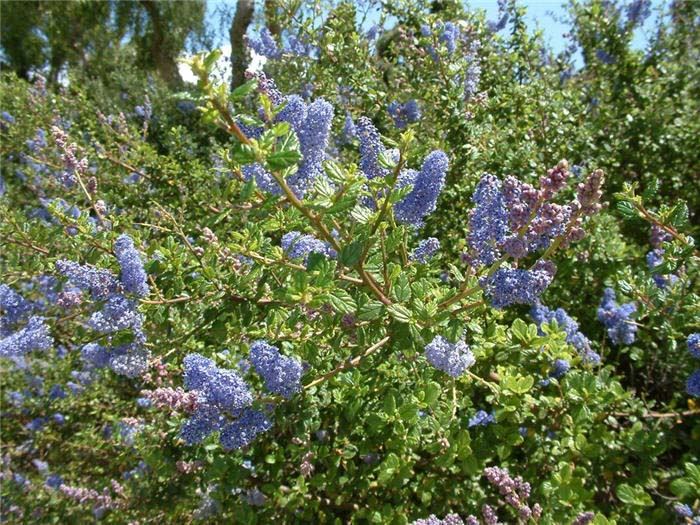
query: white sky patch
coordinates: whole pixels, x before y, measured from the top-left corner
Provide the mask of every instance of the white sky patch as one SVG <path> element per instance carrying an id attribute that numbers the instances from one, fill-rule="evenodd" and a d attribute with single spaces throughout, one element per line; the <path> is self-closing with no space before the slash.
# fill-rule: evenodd
<path id="1" fill-rule="evenodd" d="M 212 73 L 214 78 L 221 82 L 230 83 L 231 75 L 231 65 L 230 61 L 231 45 L 226 45 L 219 48 L 222 54 L 213 67 Z M 247 70 L 253 72 L 261 71 L 268 58 L 258 54 L 251 50 L 252 59 L 248 65 Z M 179 72 L 183 80 L 188 83 L 196 84 L 197 79 L 190 69 L 189 65 L 182 63 L 178 63 Z M 187 55 L 180 58 L 189 58 Z"/>

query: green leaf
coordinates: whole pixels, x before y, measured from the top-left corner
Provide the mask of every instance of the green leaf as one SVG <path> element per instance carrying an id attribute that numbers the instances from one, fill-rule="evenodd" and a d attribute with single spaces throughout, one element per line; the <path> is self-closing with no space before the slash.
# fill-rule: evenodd
<path id="1" fill-rule="evenodd" d="M 672 225 L 676 228 L 680 228 L 685 227 L 688 223 L 688 217 L 689 213 L 687 205 L 685 202 L 679 202 L 673 209 L 670 215 L 670 221 Z"/>
<path id="2" fill-rule="evenodd" d="M 393 286 L 392 290 L 392 294 L 397 301 L 401 302 L 405 302 L 409 300 L 411 296 L 411 289 L 410 284 L 408 278 L 405 274 L 400 274 L 397 281 Z"/>
<path id="3" fill-rule="evenodd" d="M 653 506 L 653 501 L 650 496 L 646 493 L 642 487 L 638 486 L 633 487 L 627 484 L 621 484 L 616 489 L 617 497 L 624 503 L 637 506 Z"/>
<path id="4" fill-rule="evenodd" d="M 229 96 L 230 101 L 234 101 L 241 100 L 254 91 L 257 87 L 257 79 L 252 79 L 237 87 L 233 90 Z"/>
<path id="5" fill-rule="evenodd" d="M 396 320 L 402 323 L 409 323 L 411 316 L 411 312 L 405 306 L 398 304 L 394 304 L 386 306 L 391 316 Z"/>
<path id="6" fill-rule="evenodd" d="M 267 157 L 266 162 L 267 166 L 273 171 L 277 171 L 282 170 L 291 166 L 296 165 L 301 158 L 301 154 L 297 151 L 293 150 L 283 150 L 272 153 Z"/>
<path id="7" fill-rule="evenodd" d="M 521 318 L 516 318 L 511 327 L 511 332 L 515 340 L 522 343 L 528 343 L 529 341 L 528 328 L 527 324 Z"/>
<path id="8" fill-rule="evenodd" d="M 377 301 L 370 301 L 360 307 L 358 314 L 358 319 L 363 320 L 371 320 L 379 318 L 382 315 L 384 306 L 383 304 Z"/>
<path id="9" fill-rule="evenodd" d="M 362 243 L 358 241 L 354 241 L 341 249 L 339 256 L 339 260 L 342 264 L 346 266 L 351 267 L 355 266 L 359 261 L 362 254 L 363 248 Z"/>
<path id="10" fill-rule="evenodd" d="M 342 314 L 350 314 L 356 312 L 357 306 L 354 300 L 347 291 L 340 289 L 336 289 L 331 293 L 322 295 L 335 311 Z"/>
<path id="11" fill-rule="evenodd" d="M 636 208 L 628 201 L 620 201 L 615 205 L 620 214 L 627 218 L 632 218 L 638 215 Z"/>

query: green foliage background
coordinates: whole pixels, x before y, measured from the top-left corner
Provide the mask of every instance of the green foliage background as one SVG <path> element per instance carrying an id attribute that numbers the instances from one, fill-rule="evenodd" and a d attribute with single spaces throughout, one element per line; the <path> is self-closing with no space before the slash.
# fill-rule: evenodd
<path id="1" fill-rule="evenodd" d="M 451 159 L 447 183 L 435 210 L 420 233 L 353 212 L 363 191 L 356 141 L 333 143 L 327 173 L 346 193 L 320 187 L 303 204 L 351 232 L 338 262 L 312 256 L 305 269 L 288 261 L 279 246 L 283 232 L 313 232 L 315 225 L 285 198 L 266 196 L 236 175 L 252 155 L 284 170 L 299 160 L 294 147 L 278 146 L 289 130 L 274 126 L 256 148 L 247 147 L 216 125 L 228 112 L 254 120 L 264 102 L 250 83 L 234 92 L 204 82 L 209 70 L 199 61 L 203 79 L 197 87 L 169 84 L 144 72 L 153 68 L 134 47 L 98 47 L 85 60 L 67 59 L 69 83 L 41 88 L 6 72 L 1 78 L 0 108 L 17 119 L 1 126 L 1 174 L 7 191 L 0 199 L 1 281 L 19 290 L 35 276 L 54 273 L 53 262 L 64 258 L 118 271 L 111 244 L 123 232 L 135 239 L 152 280 L 152 293 L 141 305 L 155 368 L 135 381 L 105 371 L 79 395 L 56 400 L 34 393 L 21 408 L 11 405 L 10 392 L 31 389 L 31 376 L 42 375 L 44 388 L 65 383 L 81 365 L 79 348 L 95 337 L 78 318 L 64 319 L 48 306 L 55 341 L 69 349 L 67 356 L 30 355 L 25 370 L 2 360 L 2 513 L 9 523 L 88 523 L 96 519 L 92 504 L 81 505 L 46 487 L 31 460 L 41 458 L 70 485 L 103 490 L 114 478 L 126 486 L 118 508 L 100 516 L 103 523 L 407 523 L 430 514 L 478 514 L 482 502 L 497 505 L 505 523 L 519 523 L 482 477 L 485 466 L 499 465 L 532 483 L 532 500 L 543 506 L 542 524 L 571 523 L 581 511 L 595 511 L 595 524 L 668 524 L 674 502 L 700 506 L 700 422 L 697 401 L 686 396 L 685 379 L 697 366 L 684 346 L 687 335 L 700 331 L 697 249 L 700 170 L 699 2 L 677 1 L 670 5 L 646 51 L 635 50 L 621 3 L 596 1 L 570 2 L 572 43 L 583 52 L 584 65 L 574 71 L 570 54 L 553 55 L 539 35 L 526 31 L 523 6 L 507 1 L 508 26 L 492 34 L 482 12 L 468 12 L 458 3 L 391 2 L 382 5 L 382 23 L 392 16 L 377 41 L 367 41 L 359 7 L 345 1 L 308 10 L 290 1 L 266 12 L 268 26 L 279 26 L 281 42 L 293 35 L 318 43 L 317 57 L 286 56 L 266 63 L 265 70 L 285 95 L 313 85 L 313 98 L 323 97 L 336 107 L 333 135 L 339 136 L 346 116 L 368 116 L 414 168 L 433 149 L 442 148 Z M 559 273 L 542 302 L 567 309 L 604 359 L 600 369 L 585 366 L 554 324 L 539 334 L 523 306 L 500 311 L 478 303 L 461 315 L 438 308 L 453 289 L 476 281 L 459 257 L 465 249 L 473 191 L 483 172 L 533 181 L 564 157 L 585 175 L 599 168 L 606 172 L 605 209 L 588 223 L 586 240 L 554 254 Z M 183 416 L 136 406 L 140 390 L 182 383 L 182 358 L 193 351 L 213 358 L 220 367 L 236 368 L 254 339 L 264 338 L 306 363 L 305 390 L 290 401 L 275 404 L 275 426 L 244 450 L 225 453 L 214 437 L 201 446 L 187 447 L 177 438 Z M 20 155 L 39 127 L 48 131 L 58 117 L 70 123 L 68 134 L 87 153 L 112 227 L 93 228 L 94 203 L 77 189 L 68 190 L 31 169 Z M 464 65 L 459 55 L 432 60 L 419 26 L 452 20 L 481 45 L 479 93 L 465 101 L 462 87 L 451 79 Z M 638 338 L 630 347 L 612 346 L 595 314 L 605 286 L 616 289 L 620 302 L 637 302 Z M 422 349 L 439 333 L 457 340 L 464 330 L 477 359 L 470 375 L 454 380 L 426 363 Z M 393 306 L 383 305 L 360 283 L 339 279 L 339 271 L 352 272 L 363 244 L 376 241 L 370 226 L 377 220 L 389 253 L 388 266 L 374 244 L 365 264 L 388 287 Z M 668 291 L 656 288 L 647 264 L 650 219 L 678 233 L 667 245 L 664 271 L 681 277 Z M 58 52 L 65 37 L 61 22 L 106 16 L 98 2 L 79 2 L 60 17 L 50 13 L 52 50 Z M 391 101 L 419 100 L 423 117 L 405 133 L 395 129 L 386 108 Z M 406 264 L 404 254 L 426 236 L 439 237 L 443 249 L 430 265 Z M 3 29 L 2 45 L 12 60 L 34 65 L 45 60 L 33 37 L 16 53 L 7 46 L 19 38 Z M 77 220 L 51 207 L 52 223 L 33 215 L 40 197 L 59 197 L 83 210 Z M 575 364 L 564 378 L 540 385 L 556 357 Z M 67 421 L 32 433 L 26 423 L 59 411 Z M 132 443 L 116 430 L 124 418 L 138 418 L 140 429 Z M 468 427 L 476 410 L 496 411 L 495 425 Z M 147 93 L 155 115 L 146 126 L 135 111 Z M 41 163 L 60 166 L 59 153 L 49 146 Z M 314 471 L 305 477 L 299 468 L 310 452 Z M 27 475 L 32 486 L 21 486 L 12 475 Z M 178 23 L 197 19 L 196 5 Z M 204 227 L 215 233 L 217 243 L 205 241 Z M 602 48 L 613 60 L 605 64 L 596 53 Z M 26 297 L 38 299 L 38 289 L 26 288 Z M 174 34 L 180 49 L 188 32 Z M 356 366 L 337 367 L 359 356 Z M 387 338 L 371 355 L 362 353 Z"/>

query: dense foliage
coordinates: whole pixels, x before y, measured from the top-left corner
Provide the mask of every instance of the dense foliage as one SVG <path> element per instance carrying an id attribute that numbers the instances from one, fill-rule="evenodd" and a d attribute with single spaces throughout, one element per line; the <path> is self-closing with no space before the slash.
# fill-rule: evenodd
<path id="1" fill-rule="evenodd" d="M 513 0 L 501 0 L 498 21 L 450 2 L 335 3 L 308 10 L 292 1 L 265 7 L 265 26 L 248 38 L 248 46 L 268 62 L 234 90 L 212 73 L 220 52 L 198 54 L 188 62 L 199 83 L 178 91 L 143 72 L 153 64 L 130 62 L 119 79 L 99 72 L 83 82 L 80 60 L 67 59 L 69 83 L 48 83 L 40 74 L 2 75 L 0 106 L 0 365 L 2 369 L 1 518 L 10 523 L 205 523 L 588 524 L 700 523 L 700 323 L 698 235 L 700 103 L 700 3 L 678 0 L 664 7 L 645 51 L 632 48 L 632 36 L 650 13 L 649 1 L 571 1 L 570 47 L 557 56 L 524 24 L 525 9 Z M 80 4 L 69 16 L 106 16 L 97 2 Z M 120 58 L 104 53 L 97 72 Z"/>

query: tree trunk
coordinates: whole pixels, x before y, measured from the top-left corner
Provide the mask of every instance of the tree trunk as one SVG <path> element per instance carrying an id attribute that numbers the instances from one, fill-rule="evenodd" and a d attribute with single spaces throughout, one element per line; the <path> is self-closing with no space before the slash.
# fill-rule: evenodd
<path id="1" fill-rule="evenodd" d="M 254 0 L 238 0 L 236 11 L 229 33 L 231 46 L 231 64 L 232 68 L 231 89 L 234 89 L 245 82 L 245 70 L 248 64 L 248 56 L 244 38 L 245 34 L 253 16 L 254 10 Z"/>
<path id="2" fill-rule="evenodd" d="M 141 0 L 141 4 L 148 14 L 152 25 L 152 37 L 150 43 L 150 55 L 157 70 L 161 77 L 171 86 L 176 86 L 182 83 L 182 79 L 179 72 L 175 58 L 168 42 L 167 33 L 167 27 L 163 22 L 156 0 Z"/>

